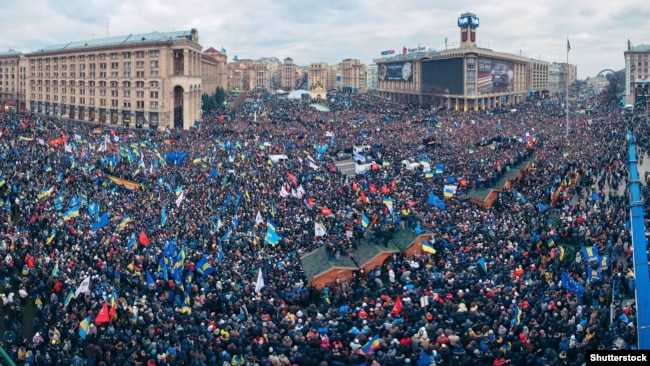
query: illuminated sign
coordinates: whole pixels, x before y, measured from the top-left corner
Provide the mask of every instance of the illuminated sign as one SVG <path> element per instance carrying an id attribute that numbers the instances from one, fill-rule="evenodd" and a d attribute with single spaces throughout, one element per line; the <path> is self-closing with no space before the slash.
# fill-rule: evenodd
<path id="1" fill-rule="evenodd" d="M 387 51 L 383 51 L 380 53 L 382 56 L 391 55 L 395 54 L 395 50 L 385 50 Z"/>
<path id="2" fill-rule="evenodd" d="M 479 19 L 478 17 L 468 16 L 463 16 L 458 18 L 458 26 L 460 27 L 464 27 L 468 26 L 477 27 L 479 26 Z"/>
<path id="3" fill-rule="evenodd" d="M 426 51 L 426 47 L 424 46 L 419 46 L 417 47 L 411 48 L 403 47 L 402 52 L 402 54 L 413 53 Z"/>

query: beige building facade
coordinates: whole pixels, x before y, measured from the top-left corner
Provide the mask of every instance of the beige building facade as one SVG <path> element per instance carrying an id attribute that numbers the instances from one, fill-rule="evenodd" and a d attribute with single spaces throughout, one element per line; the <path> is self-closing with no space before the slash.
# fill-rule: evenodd
<path id="1" fill-rule="evenodd" d="M 279 74 L 280 80 L 279 85 L 281 89 L 288 91 L 295 90 L 299 85 L 301 79 L 302 73 L 301 69 L 296 65 L 294 63 L 293 59 L 287 56 L 279 68 Z"/>
<path id="2" fill-rule="evenodd" d="M 18 112 L 25 111 L 26 107 L 25 97 L 26 87 L 26 66 L 27 64 L 25 56 L 20 52 L 9 50 L 8 52 L 0 53 L 0 110 L 3 112 Z"/>
<path id="3" fill-rule="evenodd" d="M 359 59 L 345 59 L 337 66 L 340 72 L 341 78 L 339 89 L 344 92 L 364 93 L 366 90 L 366 69 L 364 63 L 363 65 Z"/>
<path id="4" fill-rule="evenodd" d="M 210 48 L 203 54 L 197 29 L 164 33 L 156 32 L 83 41 L 51 46 L 24 55 L 24 93 L 20 94 L 20 67 L 18 73 L 17 94 L 25 96 L 16 98 L 16 103 L 24 107 L 27 112 L 77 120 L 155 128 L 179 128 L 188 129 L 201 119 L 201 97 L 203 93 L 213 94 L 218 86 L 226 86 L 226 54 Z M 0 55 L 0 63 L 6 60 Z"/>
<path id="5" fill-rule="evenodd" d="M 627 104 L 633 104 L 643 102 L 647 104 L 650 99 L 650 68 L 648 64 L 650 56 L 650 45 L 643 44 L 632 46 L 628 40 L 628 49 L 624 53 L 626 65 L 625 71 L 626 77 L 625 99 Z"/>
<path id="6" fill-rule="evenodd" d="M 427 50 L 419 46 L 413 49 L 404 48 L 401 54 L 381 58 L 373 61 L 377 64 L 377 93 L 381 97 L 398 102 L 415 103 L 464 111 L 473 110 L 481 110 L 516 104 L 525 101 L 528 96 L 548 97 L 549 93 L 549 71 L 550 63 L 515 55 L 497 52 L 477 46 L 477 30 L 479 26 L 479 19 L 474 13 L 463 13 L 458 19 L 458 26 L 460 30 L 460 44 L 458 48 L 439 51 Z"/>

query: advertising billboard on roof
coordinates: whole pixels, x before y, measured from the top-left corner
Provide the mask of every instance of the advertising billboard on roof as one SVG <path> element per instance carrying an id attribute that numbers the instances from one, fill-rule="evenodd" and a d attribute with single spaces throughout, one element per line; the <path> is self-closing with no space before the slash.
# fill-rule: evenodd
<path id="1" fill-rule="evenodd" d="M 501 92 L 512 91 L 514 78 L 514 62 L 507 60 L 503 60 L 486 57 L 478 57 L 478 90 L 480 93 Z"/>
<path id="2" fill-rule="evenodd" d="M 421 76 L 421 89 L 423 93 L 432 94 L 452 94 L 459 95 L 464 93 L 463 83 L 463 58 L 450 58 L 452 59 L 429 60 L 423 60 L 421 63 L 422 67 Z"/>
<path id="3" fill-rule="evenodd" d="M 413 65 L 412 61 L 405 61 L 401 62 L 383 63 L 378 66 L 378 76 L 380 81 L 394 81 L 413 82 Z"/>

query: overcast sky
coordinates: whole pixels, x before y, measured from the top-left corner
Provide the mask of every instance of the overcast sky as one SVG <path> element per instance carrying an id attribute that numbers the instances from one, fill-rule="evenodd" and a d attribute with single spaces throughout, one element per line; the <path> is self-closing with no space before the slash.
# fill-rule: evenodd
<path id="1" fill-rule="evenodd" d="M 204 0 L 32 0 L 6 2 L 0 15 L 0 29 L 4 30 L 0 42 L 0 51 L 11 49 L 28 53 L 50 45 L 129 34 L 186 30 L 196 28 L 199 32 L 199 43 L 205 48 L 226 48 L 229 62 L 235 56 L 252 59 L 268 56 L 280 58 L 292 57 L 298 66 L 320 61 L 335 64 L 346 58 L 356 58 L 367 64 L 380 57 L 380 51 L 422 46 L 433 49 L 444 49 L 446 39 L 450 48 L 458 46 L 460 36 L 456 18 L 467 10 L 479 16 L 478 47 L 554 62 L 565 62 L 567 37 L 571 45 L 569 62 L 578 66 L 578 78 L 583 79 L 607 68 L 618 70 L 624 68 L 624 53 L 629 38 L 633 45 L 650 44 L 650 0 L 544 0 L 540 1 L 518 0 L 449 1 L 427 0 Z"/>

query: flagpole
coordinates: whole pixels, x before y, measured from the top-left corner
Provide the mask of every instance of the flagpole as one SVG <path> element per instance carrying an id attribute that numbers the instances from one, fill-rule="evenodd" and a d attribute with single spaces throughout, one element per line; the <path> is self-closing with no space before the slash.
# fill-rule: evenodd
<path id="1" fill-rule="evenodd" d="M 565 73 L 566 93 L 565 97 L 566 113 L 566 135 L 568 138 L 570 129 L 569 124 L 569 77 L 568 73 L 569 67 L 569 58 L 570 44 L 568 38 L 567 40 L 566 63 L 567 65 Z"/>

